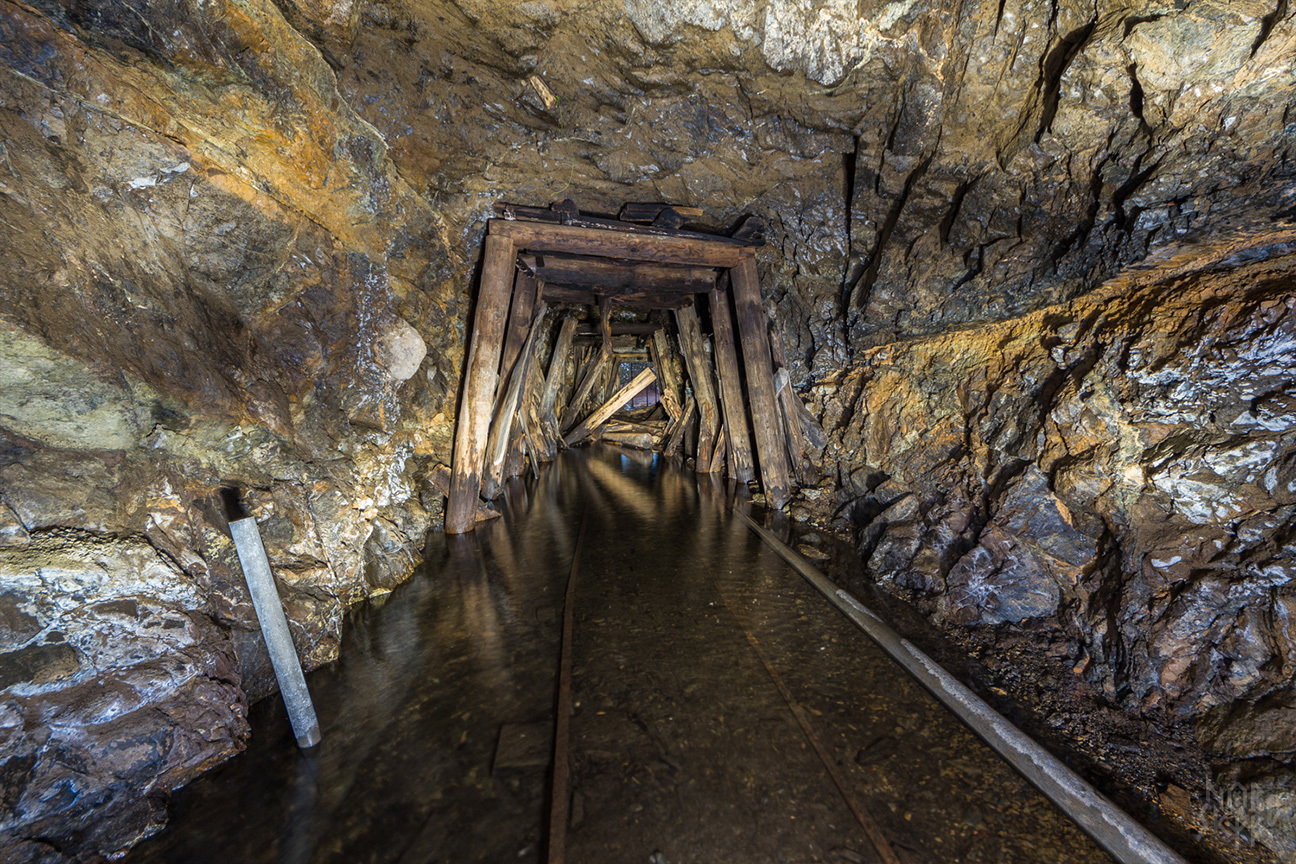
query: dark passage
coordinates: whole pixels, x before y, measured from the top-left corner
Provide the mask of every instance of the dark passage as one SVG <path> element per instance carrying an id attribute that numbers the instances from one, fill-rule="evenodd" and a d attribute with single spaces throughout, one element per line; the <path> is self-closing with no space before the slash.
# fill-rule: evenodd
<path id="1" fill-rule="evenodd" d="M 366 862 L 538 861 L 544 856 L 552 722 L 563 594 L 582 517 L 587 519 L 576 590 L 571 735 L 571 801 L 566 860 L 574 862 L 881 861 L 846 799 L 877 822 L 899 861 L 1088 862 L 1110 859 L 886 658 L 726 510 L 725 488 L 651 455 L 597 449 L 570 452 L 532 483 L 512 481 L 504 518 L 462 537 L 433 536 L 427 573 L 352 615 L 339 662 L 309 676 L 324 731 L 324 743 L 308 756 L 297 753 L 279 700 L 268 698 L 254 707 L 252 747 L 177 795 L 172 825 L 133 854 L 131 861 Z M 845 789 L 839 788 L 823 763 L 826 756 Z"/>

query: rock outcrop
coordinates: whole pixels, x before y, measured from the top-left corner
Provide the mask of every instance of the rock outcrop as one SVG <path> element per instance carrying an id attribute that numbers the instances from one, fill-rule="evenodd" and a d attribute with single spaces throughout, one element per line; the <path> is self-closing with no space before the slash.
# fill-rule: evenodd
<path id="1" fill-rule="evenodd" d="M 1008 628 L 1029 623 L 1040 651 L 1076 659 L 1074 673 L 1131 714 L 1185 719 L 1215 762 L 1221 788 L 1257 783 L 1264 793 L 1236 795 L 1234 818 L 1276 852 L 1296 853 L 1289 825 L 1296 737 L 1291 736 L 1296 648 L 1292 630 L 1296 472 L 1296 294 L 1290 273 L 1296 262 L 1296 231 L 1209 252 L 1203 250 L 1114 281 L 1076 301 L 1046 308 L 1016 320 L 872 348 L 857 365 L 811 388 L 830 439 L 823 458 L 839 479 L 837 495 L 805 503 L 850 519 L 858 529 L 859 552 L 876 579 L 917 600 L 947 627 Z"/>

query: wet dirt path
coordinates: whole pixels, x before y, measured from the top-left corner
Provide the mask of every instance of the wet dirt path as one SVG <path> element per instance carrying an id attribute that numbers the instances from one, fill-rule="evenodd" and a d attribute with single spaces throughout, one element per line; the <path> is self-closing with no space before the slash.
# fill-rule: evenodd
<path id="1" fill-rule="evenodd" d="M 544 860 L 553 710 L 564 591 L 582 516 L 587 520 L 576 585 L 570 749 L 571 792 L 565 860 L 574 864 L 726 862 L 873 862 L 882 860 L 846 801 L 848 796 L 878 824 L 901 862 L 1098 862 L 1111 860 L 889 660 L 725 509 L 725 488 L 646 455 L 596 448 L 568 453 L 536 481 L 510 484 L 503 517 L 464 537 L 431 537 L 427 569 L 385 599 L 349 614 L 340 661 L 307 676 L 323 726 L 324 742 L 307 755 L 297 751 L 277 696 L 254 705 L 250 749 L 176 794 L 171 826 L 129 856 L 135 862 L 531 862 Z M 814 741 L 833 765 L 846 794 L 834 782 Z"/>

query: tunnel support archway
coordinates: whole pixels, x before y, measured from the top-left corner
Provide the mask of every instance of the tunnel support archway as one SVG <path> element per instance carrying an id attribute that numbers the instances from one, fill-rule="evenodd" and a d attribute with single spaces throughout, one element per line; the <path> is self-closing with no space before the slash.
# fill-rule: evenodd
<path id="1" fill-rule="evenodd" d="M 610 364 L 607 313 L 611 305 L 674 311 L 693 395 L 678 407 L 676 393 L 671 393 L 672 422 L 666 452 L 677 446 L 696 406 L 700 420 L 695 465 L 700 472 L 724 469 L 741 482 L 753 479 L 755 460 L 768 504 L 778 509 L 786 505 L 792 493 L 787 445 L 777 390 L 767 320 L 762 309 L 755 254 L 762 242 L 760 221 L 750 217 L 731 237 L 678 230 L 679 215 L 667 206 L 634 205 L 634 218 L 615 220 L 581 215 L 569 201 L 548 209 L 496 204 L 497 217 L 488 221 L 484 262 L 466 364 L 445 523 L 448 534 L 473 530 L 483 483 L 483 463 L 493 414 L 498 414 L 513 367 L 522 361 L 522 345 L 535 343 L 538 325 L 529 312 L 546 301 L 601 305 L 604 345 L 583 376 L 570 406 L 577 410 Z M 708 298 L 714 334 L 713 354 L 709 357 L 695 307 L 702 294 Z M 611 414 L 604 403 L 572 432 L 589 433 Z M 527 424 L 510 418 L 495 434 L 518 440 Z M 651 356 L 660 367 L 666 338 L 653 337 Z M 745 398 L 732 317 L 736 317 L 746 381 Z M 536 430 L 529 433 L 533 462 L 537 455 Z M 645 214 L 656 214 L 653 225 L 639 224 Z M 568 423 L 577 425 L 576 411 L 568 411 Z M 492 492 L 500 479 L 492 472 Z M 551 381 L 543 386 L 547 401 Z"/>

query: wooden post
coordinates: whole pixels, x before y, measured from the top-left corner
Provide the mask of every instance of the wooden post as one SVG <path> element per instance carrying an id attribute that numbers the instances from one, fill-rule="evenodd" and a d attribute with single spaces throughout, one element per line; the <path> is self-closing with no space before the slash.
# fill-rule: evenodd
<path id="1" fill-rule="evenodd" d="M 531 325 L 534 307 L 539 293 L 537 280 L 529 274 L 519 268 L 515 277 L 511 306 L 501 356 L 499 372 L 500 389 L 502 391 L 516 362 Z M 502 392 L 497 394 L 496 405 L 502 396 Z"/>
<path id="2" fill-rule="evenodd" d="M 692 419 L 696 403 L 693 396 L 689 395 L 686 399 L 680 415 L 675 421 L 673 430 L 669 434 L 667 443 L 664 449 L 664 455 L 670 456 L 678 452 L 686 428 Z"/>
<path id="3" fill-rule="evenodd" d="M 544 334 L 547 328 L 542 328 L 540 337 L 533 336 L 528 341 L 524 360 L 526 364 L 525 381 L 508 447 L 504 468 L 504 477 L 509 478 L 517 477 L 524 472 L 526 454 L 530 454 L 533 467 L 538 460 L 537 446 L 542 439 L 539 408 L 545 381 L 540 359 L 546 338 Z M 538 317 L 536 327 L 541 327 L 541 321 Z"/>
<path id="4" fill-rule="evenodd" d="M 651 368 L 646 368 L 630 382 L 615 393 L 579 425 L 565 436 L 565 443 L 570 446 L 586 437 L 627 402 L 656 379 L 656 375 Z"/>
<path id="5" fill-rule="evenodd" d="M 693 304 L 676 311 L 676 319 L 679 329 L 681 345 L 699 413 L 699 425 L 696 456 L 696 470 L 700 473 L 710 473 L 715 438 L 719 427 L 719 409 L 712 381 L 710 363 L 704 348 L 698 317 Z"/>
<path id="6" fill-rule="evenodd" d="M 774 385 L 774 375 L 767 329 L 767 320 L 762 308 L 758 275 L 754 259 L 745 259 L 730 271 L 737 320 L 742 341 L 753 427 L 762 482 L 767 502 L 775 509 L 782 509 L 790 499 L 791 493 L 785 440 Z"/>
<path id="7" fill-rule="evenodd" d="M 665 330 L 657 329 L 652 333 L 651 350 L 652 361 L 660 382 L 661 400 L 669 417 L 675 421 L 682 413 L 683 394 L 675 355 Z"/>
<path id="8" fill-rule="evenodd" d="M 720 286 L 710 292 L 709 298 L 715 342 L 715 356 L 725 423 L 732 460 L 732 476 L 744 483 L 753 479 L 755 475 L 748 429 L 748 420 L 743 398 L 733 331 L 733 318 L 730 308 L 727 286 L 729 280 L 725 276 Z"/>
<path id="9" fill-rule="evenodd" d="M 564 318 L 550 362 L 548 373 L 545 382 L 539 412 L 540 423 L 544 426 L 543 436 L 544 440 L 543 457 L 549 462 L 554 456 L 557 434 L 556 401 L 559 389 L 563 382 L 568 358 L 577 324 L 577 319 L 570 315 Z"/>
<path id="10" fill-rule="evenodd" d="M 481 488 L 481 465 L 487 441 L 498 374 L 498 365 L 515 261 L 515 247 L 508 238 L 488 234 L 485 243 L 484 260 L 464 377 L 463 393 L 457 420 L 451 487 L 445 512 L 445 531 L 455 535 L 475 528 L 476 507 Z"/>
<path id="11" fill-rule="evenodd" d="M 494 423 L 489 433 L 482 493 L 488 500 L 498 496 L 507 465 L 507 458 L 513 438 L 514 429 L 522 404 L 522 399 L 531 367 L 535 344 L 546 313 L 546 305 L 542 302 L 536 307 L 534 319 L 518 360 L 514 365 Z"/>

